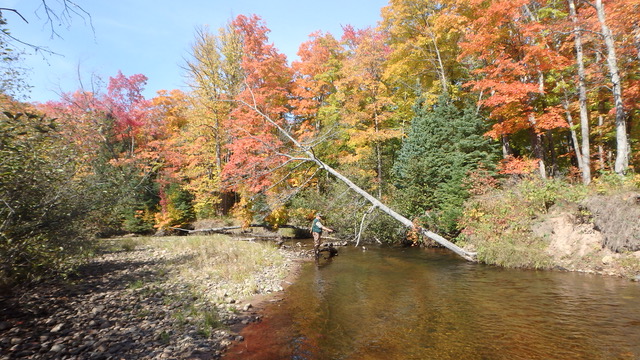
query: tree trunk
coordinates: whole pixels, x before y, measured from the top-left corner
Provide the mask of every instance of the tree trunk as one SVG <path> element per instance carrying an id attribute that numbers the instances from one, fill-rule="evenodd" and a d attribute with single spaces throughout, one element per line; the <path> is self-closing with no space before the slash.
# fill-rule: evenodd
<path id="1" fill-rule="evenodd" d="M 382 197 L 383 184 L 382 165 L 382 154 L 380 141 L 376 140 L 375 142 L 376 160 L 377 167 L 376 172 L 377 170 L 378 192 L 378 198 Z M 379 127 L 377 111 L 374 111 L 374 120 L 375 130 L 376 134 L 379 130 Z"/>
<path id="2" fill-rule="evenodd" d="M 441 53 L 439 47 L 437 43 L 437 39 L 433 31 L 428 19 L 426 19 L 425 24 L 428 29 L 428 34 L 433 45 L 436 55 L 437 63 L 437 67 L 436 71 L 440 79 L 441 83 L 442 90 L 444 95 L 448 95 L 448 80 L 445 68 L 442 59 Z"/>
<path id="3" fill-rule="evenodd" d="M 599 134 L 600 140 L 598 144 L 598 150 L 600 167 L 600 171 L 604 171 L 606 167 L 604 149 L 604 147 L 602 139 L 603 135 L 602 133 L 602 129 L 601 129 L 604 124 L 603 114 L 599 114 L 598 117 L 598 122 Z"/>
<path id="4" fill-rule="evenodd" d="M 546 168 L 544 160 L 544 153 L 542 140 L 540 135 L 535 130 L 536 121 L 533 114 L 529 114 L 529 120 L 532 125 L 530 129 L 531 137 L 532 150 L 535 157 L 538 161 L 539 167 L 539 172 L 542 179 L 546 179 L 547 177 Z"/>
<path id="5" fill-rule="evenodd" d="M 570 9 L 570 13 L 571 19 L 574 25 L 574 44 L 576 51 L 576 60 L 578 67 L 579 106 L 580 110 L 580 121 L 582 141 L 582 149 L 581 156 L 577 151 L 576 154 L 582 158 L 578 163 L 582 163 L 581 170 L 583 184 L 588 185 L 591 181 L 590 157 L 589 124 L 587 101 L 586 87 L 585 83 L 586 75 L 584 64 L 584 57 L 582 43 L 582 30 L 578 22 L 577 13 L 574 0 L 568 0 Z M 578 145 L 576 142 L 576 149 Z"/>
<path id="6" fill-rule="evenodd" d="M 638 60 L 640 60 L 640 27 L 637 23 L 634 27 L 634 40 L 637 53 Z"/>
<path id="7" fill-rule="evenodd" d="M 409 228 L 415 228 L 415 224 L 410 220 L 396 212 L 362 189 L 340 173 L 311 154 L 309 154 L 314 162 L 315 162 L 329 173 L 347 185 L 351 189 L 362 196 L 374 206 Z M 475 257 L 476 253 L 466 251 L 437 234 L 422 228 L 419 232 L 443 246 L 454 252 L 465 259 L 471 261 L 475 261 Z"/>
<path id="8" fill-rule="evenodd" d="M 550 176 L 554 177 L 557 175 L 559 167 L 558 165 L 557 156 L 554 145 L 553 132 L 552 130 L 547 130 L 546 133 L 547 142 L 551 160 L 551 168 L 549 172 Z"/>
<path id="9" fill-rule="evenodd" d="M 629 165 L 630 149 L 627 134 L 621 82 L 617 60 L 614 41 L 612 33 L 606 22 L 605 10 L 601 0 L 595 0 L 595 6 L 607 51 L 607 63 L 612 83 L 612 90 L 614 99 L 615 107 L 616 147 L 616 157 L 614 171 L 621 176 L 625 174 Z"/>
<path id="10" fill-rule="evenodd" d="M 571 113 L 569 109 L 569 104 L 567 99 L 565 97 L 564 104 L 566 114 L 567 122 L 569 126 L 572 141 L 573 145 L 573 149 L 576 154 L 576 158 L 578 165 L 579 169 L 583 175 L 583 182 L 584 180 L 584 173 L 583 169 L 584 165 L 582 161 L 582 157 L 578 141 L 576 132 L 574 126 Z"/>
<path id="11" fill-rule="evenodd" d="M 508 157 L 513 155 L 513 152 L 511 148 L 508 135 L 502 135 L 500 141 L 501 139 L 501 144 L 503 156 L 503 159 L 507 159 Z"/>

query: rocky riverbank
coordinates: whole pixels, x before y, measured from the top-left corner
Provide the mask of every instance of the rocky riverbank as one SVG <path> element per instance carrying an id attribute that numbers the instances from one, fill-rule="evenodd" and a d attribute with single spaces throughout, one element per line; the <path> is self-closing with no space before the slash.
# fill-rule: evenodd
<path id="1" fill-rule="evenodd" d="M 258 277 L 260 285 L 252 290 L 256 298 L 242 296 L 243 290 L 229 284 L 199 284 L 211 290 L 212 294 L 203 294 L 200 286 L 196 287 L 187 280 L 181 281 L 179 272 L 174 270 L 186 254 L 172 253 L 156 246 L 142 245 L 129 250 L 107 251 L 79 269 L 76 274 L 65 280 L 47 281 L 34 286 L 14 288 L 11 294 L 0 295 L 0 359 L 217 359 L 231 342 L 243 340 L 237 333 L 243 325 L 259 320 L 256 304 L 257 298 L 267 302 L 284 289 L 284 276 L 295 271 L 298 262 L 309 257 L 309 252 L 295 247 L 279 250 L 286 260 L 277 268 L 267 267 Z"/>

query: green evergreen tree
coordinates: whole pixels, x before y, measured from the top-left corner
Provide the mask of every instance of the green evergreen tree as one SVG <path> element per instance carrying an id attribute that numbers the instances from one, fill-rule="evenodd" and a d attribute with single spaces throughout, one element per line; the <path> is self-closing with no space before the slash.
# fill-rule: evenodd
<path id="1" fill-rule="evenodd" d="M 450 100 L 442 98 L 436 106 L 428 107 L 420 100 L 415 107 L 415 115 L 408 136 L 405 140 L 394 165 L 395 182 L 398 189 L 398 206 L 412 218 L 420 218 L 424 225 L 432 227 L 434 231 L 445 233 L 450 236 L 458 235 L 457 221 L 462 213 L 462 204 L 468 197 L 467 185 L 464 181 L 468 174 L 481 166 L 488 170 L 494 170 L 498 157 L 498 145 L 483 135 L 485 131 L 483 119 L 475 114 L 473 106 L 466 106 L 460 109 Z"/>

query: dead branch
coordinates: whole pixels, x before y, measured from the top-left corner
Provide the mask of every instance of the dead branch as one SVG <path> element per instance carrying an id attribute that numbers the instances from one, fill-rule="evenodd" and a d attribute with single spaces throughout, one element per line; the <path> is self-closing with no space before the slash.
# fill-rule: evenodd
<path id="1" fill-rule="evenodd" d="M 364 223 L 366 218 L 375 208 L 375 206 L 372 206 L 363 214 L 360 225 L 359 230 L 356 237 L 356 247 L 360 245 L 359 244 L 364 226 Z"/>

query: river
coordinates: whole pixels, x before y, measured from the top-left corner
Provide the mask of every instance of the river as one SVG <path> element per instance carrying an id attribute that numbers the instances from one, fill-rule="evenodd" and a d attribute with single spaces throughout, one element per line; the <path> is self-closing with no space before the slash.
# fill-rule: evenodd
<path id="1" fill-rule="evenodd" d="M 340 255 L 330 260 L 305 263 L 296 282 L 287 289 L 284 300 L 267 306 L 262 321 L 248 326 L 241 333 L 246 339 L 230 349 L 225 359 L 286 359 L 299 360 L 322 359 L 485 359 L 525 360 L 544 359 L 640 359 L 640 284 L 623 279 L 578 273 L 506 269 L 467 262 L 444 250 L 411 248 L 372 248 L 365 250 L 349 247 L 340 249 Z"/>

